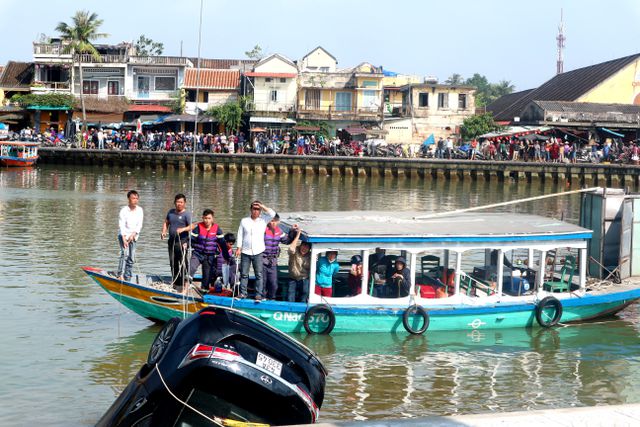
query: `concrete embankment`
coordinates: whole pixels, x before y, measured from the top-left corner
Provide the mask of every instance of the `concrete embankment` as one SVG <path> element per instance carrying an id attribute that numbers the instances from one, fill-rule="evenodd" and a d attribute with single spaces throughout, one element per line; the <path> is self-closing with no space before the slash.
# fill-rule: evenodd
<path id="1" fill-rule="evenodd" d="M 640 183 L 640 167 L 632 165 L 604 164 L 581 164 L 514 162 L 500 162 L 457 160 L 349 157 L 303 156 L 197 153 L 195 157 L 196 168 L 203 172 L 251 174 L 298 174 L 328 176 L 378 177 L 423 180 L 520 181 L 525 182 L 540 181 L 552 183 L 563 183 L 578 186 L 627 187 L 636 191 Z M 44 147 L 39 150 L 41 164 L 70 164 L 130 168 L 182 170 L 191 169 L 192 153 L 137 151 L 98 150 L 71 149 Z"/>
<path id="2" fill-rule="evenodd" d="M 439 427 L 458 427 L 469 426 L 480 427 L 499 426 L 510 427 L 514 426 L 521 427 L 537 427 L 541 426 L 550 427 L 567 427 L 571 426 L 592 427 L 603 427 L 608 426 L 623 427 L 640 426 L 640 404 L 622 405 L 602 406 L 515 412 L 438 417 L 440 416 L 388 420 L 360 421 L 312 424 L 316 427 L 416 427 L 420 426 Z"/>

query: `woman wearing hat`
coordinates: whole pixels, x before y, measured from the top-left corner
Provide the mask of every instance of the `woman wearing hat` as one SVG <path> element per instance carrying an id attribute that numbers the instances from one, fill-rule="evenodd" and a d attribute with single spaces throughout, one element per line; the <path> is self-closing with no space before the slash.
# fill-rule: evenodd
<path id="1" fill-rule="evenodd" d="M 406 260 L 402 257 L 396 258 L 393 273 L 389 278 L 385 286 L 387 289 L 386 296 L 389 298 L 395 298 L 407 296 L 409 295 L 411 280 L 411 274 L 410 269 L 406 267 Z"/>

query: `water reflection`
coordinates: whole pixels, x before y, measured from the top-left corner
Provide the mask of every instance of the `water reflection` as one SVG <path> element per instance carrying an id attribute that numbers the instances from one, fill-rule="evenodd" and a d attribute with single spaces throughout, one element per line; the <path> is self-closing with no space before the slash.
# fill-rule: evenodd
<path id="1" fill-rule="evenodd" d="M 48 425 L 93 424 L 144 362 L 149 345 L 158 328 L 128 311 L 98 288 L 78 268 L 85 264 L 114 269 L 117 261 L 117 212 L 126 203 L 125 190 L 138 189 L 146 220 L 139 240 L 136 271 L 169 273 L 165 242 L 159 239 L 162 222 L 176 192 L 185 192 L 197 216 L 203 208 L 214 208 L 219 225 L 226 231 L 235 231 L 249 201 L 257 198 L 280 211 L 328 210 L 418 210 L 433 212 L 481 205 L 564 190 L 550 183 L 444 181 L 378 178 L 224 174 L 198 172 L 195 177 L 195 192 L 191 192 L 191 173 L 183 171 L 113 169 L 106 167 L 56 167 L 43 165 L 30 169 L 0 169 L 0 299 L 5 304 L 0 313 L 4 342 L 0 355 L 3 378 L 0 395 L 11 393 L 11 405 L 0 405 L 0 425 L 23 424 L 23 409 L 38 401 L 40 410 L 29 421 Z M 399 335 L 302 336 L 298 337 L 321 354 L 330 371 L 323 420 L 334 420 L 408 416 L 640 401 L 640 347 L 636 322 L 640 316 L 636 305 L 623 312 L 624 321 L 546 331 L 498 331 L 452 334 L 429 333 L 422 338 Z M 579 195 L 505 207 L 503 211 L 527 212 L 578 220 Z M 48 366 L 34 374 L 32 366 Z"/>

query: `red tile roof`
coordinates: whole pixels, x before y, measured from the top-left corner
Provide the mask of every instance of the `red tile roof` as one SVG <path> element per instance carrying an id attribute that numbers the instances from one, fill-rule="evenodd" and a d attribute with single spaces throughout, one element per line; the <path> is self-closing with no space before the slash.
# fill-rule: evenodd
<path id="1" fill-rule="evenodd" d="M 188 68 L 185 73 L 184 86 L 186 88 L 219 89 L 235 90 L 239 87 L 240 79 L 240 72 L 236 70 L 204 69 L 200 69 L 200 81 L 198 85 L 198 70 L 194 68 Z"/>
<path id="2" fill-rule="evenodd" d="M 141 105 L 133 104 L 128 107 L 127 112 L 153 112 L 168 113 L 173 111 L 167 106 L 154 104 L 148 105 Z"/>
<path id="3" fill-rule="evenodd" d="M 264 72 L 248 72 L 244 75 L 251 77 L 264 77 L 285 78 L 293 78 L 297 77 L 297 73 L 286 73 Z"/>

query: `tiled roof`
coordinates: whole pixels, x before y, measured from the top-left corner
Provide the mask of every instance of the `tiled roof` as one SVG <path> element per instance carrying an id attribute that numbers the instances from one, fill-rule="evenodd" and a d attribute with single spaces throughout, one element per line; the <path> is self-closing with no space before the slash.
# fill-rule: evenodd
<path id="1" fill-rule="evenodd" d="M 147 105 L 143 105 L 133 104 L 128 107 L 127 112 L 157 112 L 168 113 L 172 111 L 168 106 L 153 104 Z"/>
<path id="2" fill-rule="evenodd" d="M 198 85 L 198 70 L 193 68 L 188 68 L 185 72 L 184 87 L 186 88 L 221 89 L 234 90 L 239 87 L 240 79 L 240 71 L 236 70 L 206 69 L 200 69 L 200 80 Z"/>
<path id="3" fill-rule="evenodd" d="M 0 75 L 0 87 L 7 89 L 28 89 L 33 79 L 34 70 L 33 63 L 27 62 L 23 62 L 9 61 Z"/>
<path id="4" fill-rule="evenodd" d="M 217 69 L 241 69 L 243 70 L 252 68 L 258 61 L 250 59 L 212 59 L 200 58 L 200 68 Z M 197 58 L 188 58 L 196 68 L 198 61 Z"/>
<path id="5" fill-rule="evenodd" d="M 512 105 L 535 89 L 529 89 L 520 91 L 505 95 L 495 100 L 486 106 L 487 112 L 492 112 L 496 117 L 501 111 L 508 109 Z"/>
<path id="6" fill-rule="evenodd" d="M 501 110 L 491 109 L 494 114 L 494 119 L 499 121 L 504 120 L 512 120 L 514 116 L 518 116 L 530 101 L 537 100 L 574 101 L 640 57 L 640 53 L 577 69 L 557 75 L 539 87 L 526 93 L 508 106 Z M 486 108 L 490 110 L 491 105 Z"/>

